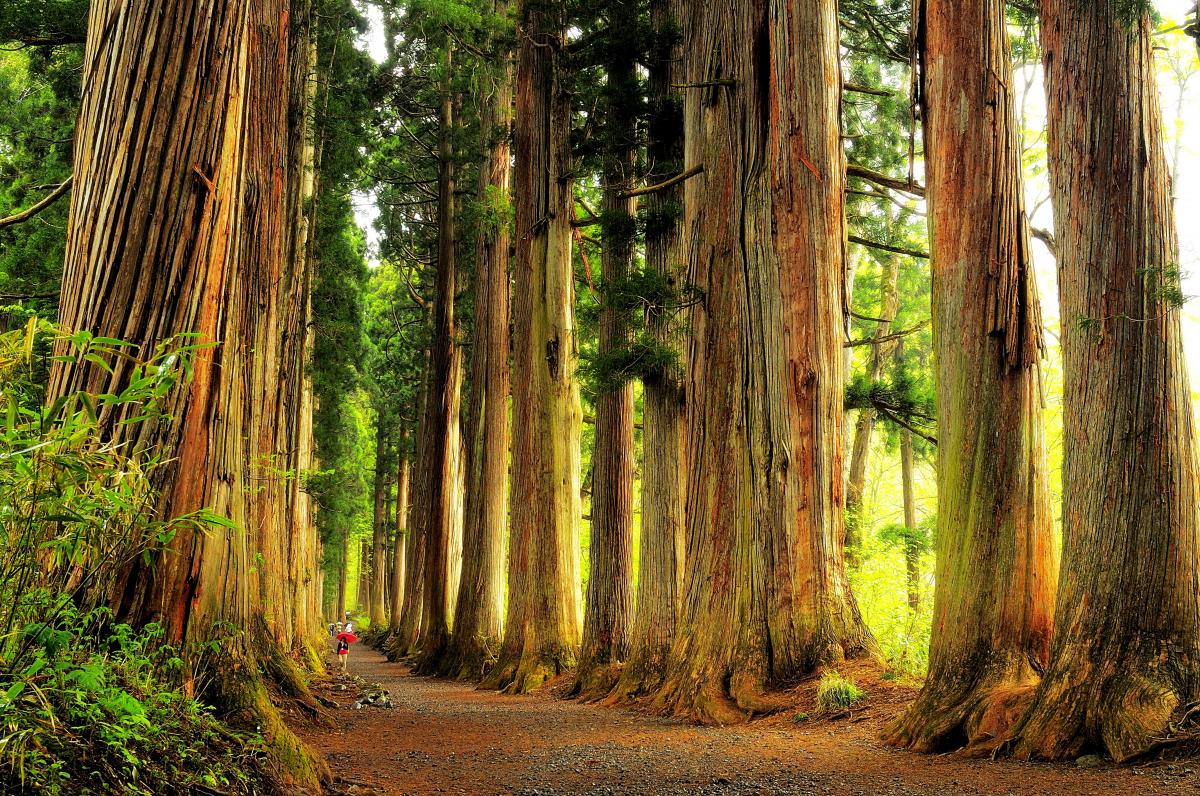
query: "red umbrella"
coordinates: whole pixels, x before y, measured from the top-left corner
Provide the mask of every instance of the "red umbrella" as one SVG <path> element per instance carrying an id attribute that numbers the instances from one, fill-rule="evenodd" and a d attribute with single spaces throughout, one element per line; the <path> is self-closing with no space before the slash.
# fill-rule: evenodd
<path id="1" fill-rule="evenodd" d="M 348 644 L 358 642 L 358 637 L 354 633 L 350 632 L 344 632 L 336 636 L 336 640 L 341 641 L 345 640 Z"/>

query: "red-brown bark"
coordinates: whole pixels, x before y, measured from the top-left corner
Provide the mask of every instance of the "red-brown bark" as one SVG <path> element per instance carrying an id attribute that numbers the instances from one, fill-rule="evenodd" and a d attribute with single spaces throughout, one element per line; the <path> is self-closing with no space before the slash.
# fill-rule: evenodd
<path id="1" fill-rule="evenodd" d="M 1131 4 L 1105 0 L 1084 4 L 1068 0 L 1046 0 L 1042 6 L 1049 132 L 1048 146 L 1063 328 L 1064 380 L 1064 455 L 1063 558 L 1057 596 L 1057 618 L 1048 664 L 1031 706 L 1014 736 L 1018 756 L 1060 759 L 1099 749 L 1120 762 L 1149 752 L 1170 740 L 1174 718 L 1200 698 L 1200 594 L 1197 589 L 1200 524 L 1195 426 L 1182 346 L 1178 301 L 1179 258 L 1152 48 L 1152 24 L 1144 12 L 1129 18 Z"/>
<path id="2" fill-rule="evenodd" d="M 686 236 L 691 242 L 692 279 L 705 300 L 692 310 L 692 346 L 689 364 L 687 542 L 689 567 L 679 628 L 658 702 L 664 710 L 705 722 L 729 723 L 777 706 L 764 690 L 794 681 L 823 664 L 874 652 L 874 643 L 862 623 L 844 573 L 842 464 L 844 255 L 843 160 L 840 137 L 837 5 L 829 0 L 754 0 L 737 4 L 692 4 L 685 49 L 694 55 L 686 82 L 707 87 L 688 92 L 688 163 L 703 162 L 705 173 L 689 182 Z"/>

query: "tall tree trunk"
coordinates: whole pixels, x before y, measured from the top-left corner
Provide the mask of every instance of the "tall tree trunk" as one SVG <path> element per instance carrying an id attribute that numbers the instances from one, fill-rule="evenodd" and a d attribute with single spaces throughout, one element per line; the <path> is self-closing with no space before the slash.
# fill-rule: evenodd
<path id="1" fill-rule="evenodd" d="M 373 565 L 372 556 L 372 540 L 367 538 L 359 538 L 359 563 L 355 610 L 359 615 L 368 610 L 371 598 L 371 578 L 370 573 Z"/>
<path id="2" fill-rule="evenodd" d="M 511 539 L 508 610 L 500 659 L 485 683 L 519 694 L 574 665 L 580 640 L 580 575 L 579 560 L 581 407 L 578 383 L 570 220 L 573 198 L 569 151 L 570 103 L 564 79 L 566 14 L 562 0 L 521 0 L 519 22 L 515 128 L 515 210 L 513 424 Z"/>
<path id="3" fill-rule="evenodd" d="M 421 507 L 428 507 L 430 450 L 433 443 L 429 429 L 428 406 L 430 402 L 430 378 L 429 357 L 427 350 L 419 409 L 412 491 L 405 565 L 406 575 L 403 600 L 405 607 L 398 632 L 384 646 L 389 659 L 395 660 L 415 652 L 422 638 L 426 543 L 426 530 L 429 512 Z"/>
<path id="4" fill-rule="evenodd" d="M 848 566 L 856 568 L 860 559 L 860 551 L 863 540 L 863 498 L 865 491 L 866 476 L 876 412 L 869 408 L 859 410 L 855 424 L 846 494 L 846 524 L 845 551 Z M 885 337 L 890 333 L 891 323 L 897 313 L 899 304 L 897 287 L 899 275 L 899 258 L 893 255 L 886 259 L 881 283 L 879 317 L 875 336 L 877 340 Z M 885 363 L 894 345 L 876 342 L 871 345 L 870 378 L 873 384 L 883 377 Z"/>
<path id="5" fill-rule="evenodd" d="M 337 605 L 335 621 L 344 621 L 347 615 L 348 606 L 347 601 L 348 575 L 348 566 L 350 550 L 348 531 L 342 531 L 340 543 L 341 551 L 341 561 L 339 569 L 339 577 L 337 599 Z"/>
<path id="6" fill-rule="evenodd" d="M 628 628 L 632 611 L 632 509 L 634 472 L 633 427 L 634 399 L 631 380 L 597 395 L 591 509 L 590 565 L 581 651 L 573 691 L 587 699 L 606 696 L 615 684 L 628 649 Z M 629 346 L 629 333 L 619 292 L 633 265 L 636 230 L 636 200 L 625 196 L 632 188 L 637 166 L 637 118 L 641 97 L 634 65 L 638 33 L 627 21 L 637 10 L 623 0 L 610 11 L 605 71 L 604 106 L 607 147 L 603 172 L 602 223 L 602 273 L 606 296 L 601 306 L 598 357 L 612 356 Z"/>
<path id="7" fill-rule="evenodd" d="M 453 534 L 454 513 L 451 504 L 458 485 L 454 460 L 458 453 L 459 435 L 451 431 L 457 428 L 460 399 L 458 386 L 461 380 L 458 358 L 454 305 L 456 279 L 455 250 L 455 204 L 454 100 L 451 84 L 452 50 L 447 44 L 443 60 L 443 79 L 440 115 L 437 269 L 430 362 L 430 400 L 426 408 L 431 442 L 430 451 L 428 504 L 422 509 L 427 513 L 423 619 L 423 636 L 418 670 L 434 671 L 440 662 L 449 639 L 449 608 L 447 590 L 450 579 L 450 550 Z"/>
<path id="8" fill-rule="evenodd" d="M 495 71 L 481 91 L 480 138 L 485 157 L 479 176 L 478 201 L 492 214 L 479 228 L 476 239 L 475 325 L 471 364 L 471 392 L 465 427 L 468 450 L 465 523 L 463 535 L 463 566 L 457 598 L 454 632 L 444 672 L 463 679 L 481 679 L 499 646 L 503 629 L 505 537 L 508 523 L 509 389 L 509 236 L 505 209 L 510 201 L 510 147 L 507 131 L 512 122 L 512 51 L 498 53 Z M 506 19 L 512 11 L 508 0 L 494 0 L 492 14 L 498 19 Z"/>
<path id="9" fill-rule="evenodd" d="M 684 559 L 684 424 L 685 398 L 681 368 L 677 363 L 644 379 L 642 515 L 636 609 L 629 639 L 630 653 L 612 697 L 618 701 L 655 690 L 661 683 L 677 620 Z M 655 42 L 650 65 L 651 116 L 647 183 L 658 184 L 684 171 L 683 103 L 674 85 L 684 81 L 682 37 L 679 32 L 682 0 L 654 0 L 650 9 Z M 646 268 L 663 279 L 673 293 L 681 294 L 684 281 L 680 227 L 685 186 L 678 184 L 647 196 Z M 677 311 L 669 307 L 652 307 L 647 310 L 647 325 L 657 344 L 682 359 L 682 325 L 676 318 Z"/>
<path id="10" fill-rule="evenodd" d="M 933 309 L 939 421 L 936 585 L 929 674 L 920 696 L 891 731 L 892 741 L 928 752 L 964 744 L 983 750 L 1002 739 L 1014 717 L 1013 700 L 1032 685 L 1046 660 L 1053 616 L 1053 587 L 1057 573 L 1043 436 L 1039 357 L 1041 341 L 1040 315 L 1023 198 L 1019 136 L 1010 87 L 1013 83 L 1003 0 L 972 0 L 955 4 L 922 5 L 925 37 L 923 88 L 932 245 Z M 917 518 L 906 514 L 905 524 L 912 528 Z M 902 454 L 911 460 L 910 438 Z"/>
<path id="11" fill-rule="evenodd" d="M 1048 104 L 1050 174 L 1056 225 L 1064 359 L 1064 455 L 1063 566 L 1057 594 L 1058 615 L 1049 662 L 1030 709 L 1018 729 L 1018 755 L 1060 760 L 1097 748 L 1120 762 L 1157 748 L 1172 731 L 1172 718 L 1200 698 L 1200 595 L 1197 590 L 1198 513 L 1196 436 L 1181 338 L 1178 246 L 1162 137 L 1162 123 L 1152 49 L 1152 27 L 1146 13 L 1133 15 L 1130 3 L 1045 0 L 1042 10 Z"/>
<path id="12" fill-rule="evenodd" d="M 258 490 L 265 466 L 286 468 L 281 458 L 303 444 L 304 423 L 282 413 L 302 410 L 303 375 L 280 356 L 303 343 L 304 268 L 289 257 L 296 228 L 289 204 L 300 189 L 290 152 L 289 104 L 292 70 L 306 67 L 289 59 L 288 5 L 281 1 L 218 0 L 198 14 L 191 4 L 154 0 L 115 3 L 101 0 L 90 5 L 86 76 L 76 135 L 75 173 L 60 311 L 64 327 L 129 340 L 144 359 L 177 334 L 194 333 L 211 346 L 196 351 L 192 377 L 168 396 L 162 421 L 121 425 L 126 409 L 103 411 L 100 434 L 139 455 L 153 451 L 170 464 L 156 470 L 161 516 L 172 517 L 207 507 L 245 530 L 178 531 L 165 554 L 134 564 L 111 592 L 119 617 L 135 623 L 160 621 L 170 642 L 199 650 L 230 625 L 240 632 L 221 646 L 220 674 L 207 697 L 232 716 L 260 724 L 274 762 L 303 789 L 315 789 L 323 766 L 283 724 L 258 673 L 263 666 L 272 674 L 306 628 L 296 628 L 287 613 L 295 601 L 309 602 L 308 586 L 287 576 L 289 549 L 315 550 L 314 542 L 290 535 L 313 533 L 298 517 L 306 505 L 281 478 L 270 479 Z M 112 371 L 89 364 L 59 362 L 51 373 L 49 393 L 53 398 L 81 389 L 94 393 L 121 393 L 134 373 L 132 361 L 120 361 Z M 168 39 L 176 43 L 166 52 L 147 44 Z M 258 555 L 264 558 L 261 580 L 251 565 Z M 276 595 L 288 604 L 264 604 L 263 594 Z"/>
<path id="13" fill-rule="evenodd" d="M 394 633 L 399 629 L 404 608 L 404 589 L 405 585 L 407 541 L 410 535 L 408 530 L 410 465 L 407 447 L 408 432 L 406 427 L 402 427 L 396 480 L 397 484 L 397 492 L 395 506 L 395 533 L 393 545 L 389 630 Z"/>
<path id="14" fill-rule="evenodd" d="M 916 530 L 918 522 L 917 518 L 915 492 L 915 471 L 912 432 L 906 428 L 900 431 L 900 442 L 904 524 L 909 533 L 905 533 L 904 553 L 906 574 L 907 597 L 909 608 L 915 612 L 919 609 L 920 600 L 919 589 L 919 563 L 920 549 L 911 533 Z"/>
<path id="15" fill-rule="evenodd" d="M 844 173 L 839 120 L 838 19 L 833 0 L 755 0 L 739 4 L 693 3 L 687 50 L 697 54 L 686 82 L 707 87 L 689 92 L 688 146 L 705 164 L 688 217 L 694 280 L 705 302 L 692 310 L 693 345 L 690 360 L 688 522 L 689 571 L 680 624 L 659 702 L 664 709 L 705 722 L 728 723 L 779 705 L 763 693 L 768 686 L 791 683 L 825 663 L 876 651 L 862 621 L 845 576 L 842 473 L 844 230 L 842 210 Z"/>
<path id="16" fill-rule="evenodd" d="M 389 488 L 387 469 L 387 422 L 380 412 L 377 418 L 373 499 L 372 563 L 370 570 L 370 592 L 368 608 L 368 615 L 371 628 L 381 628 L 385 621 L 384 599 L 386 568 L 386 546 L 388 518 L 386 510 L 386 494 Z"/>

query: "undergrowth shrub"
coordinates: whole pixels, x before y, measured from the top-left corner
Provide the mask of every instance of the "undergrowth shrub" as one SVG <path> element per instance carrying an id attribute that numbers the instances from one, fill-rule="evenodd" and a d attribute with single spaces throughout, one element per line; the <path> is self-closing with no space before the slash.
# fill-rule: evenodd
<path id="1" fill-rule="evenodd" d="M 855 707 L 865 699 L 866 694 L 853 680 L 843 676 L 835 671 L 828 671 L 822 675 L 817 691 L 817 706 L 823 713 L 839 713 Z"/>
<path id="2" fill-rule="evenodd" d="M 178 517 L 161 517 L 152 474 L 165 464 L 157 431 L 179 386 L 187 379 L 196 346 L 185 335 L 170 341 L 142 361 L 128 344 L 79 332 L 68 336 L 34 317 L 23 330 L 0 335 L 0 792 L 62 794 L 158 794 L 187 792 L 194 784 L 227 793 L 250 792 L 265 778 L 261 737 L 230 731 L 190 694 L 201 692 L 211 654 L 203 649 L 179 651 L 166 643 L 158 626 L 135 629 L 115 622 L 105 605 L 124 572 L 142 556 L 148 564 L 185 527 L 201 532 L 231 523 L 205 510 Z M 54 361 L 86 361 L 104 369 L 124 368 L 126 387 L 119 395 L 69 391 L 48 405 L 44 399 L 44 377 Z M 128 449 L 100 439 L 102 423 L 137 424 L 136 442 Z"/>
<path id="3" fill-rule="evenodd" d="M 0 678 L 0 789 L 7 793 L 75 794 L 92 793 L 160 794 L 186 792 L 195 784 L 226 793 L 251 793 L 266 776 L 266 759 L 260 735 L 234 733 L 183 690 L 179 677 L 184 664 L 176 648 L 163 643 L 161 628 L 153 624 L 140 630 L 114 623 L 107 609 L 99 608 L 84 612 L 71 608 L 59 610 L 54 623 L 33 623 L 18 630 L 17 636 L 29 649 L 24 670 Z M 39 594 L 31 597 L 52 605 L 53 595 Z"/>

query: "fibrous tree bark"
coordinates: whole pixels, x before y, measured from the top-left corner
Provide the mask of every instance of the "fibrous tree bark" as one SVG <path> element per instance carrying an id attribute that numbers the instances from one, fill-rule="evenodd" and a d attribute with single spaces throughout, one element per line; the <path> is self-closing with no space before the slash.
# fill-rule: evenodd
<path id="1" fill-rule="evenodd" d="M 579 565 L 580 473 L 579 435 L 581 415 L 573 305 L 574 291 L 571 257 L 571 208 L 573 200 L 569 150 L 570 105 L 565 83 L 566 55 L 565 9 L 561 0 L 528 0 L 518 5 L 519 28 L 516 88 L 514 200 L 515 226 L 513 361 L 513 433 L 508 607 L 499 661 L 484 683 L 518 693 L 529 690 L 575 664 L 580 638 L 580 572 Z"/>
<path id="2" fill-rule="evenodd" d="M 316 554 L 307 501 L 282 475 L 308 455 L 304 375 L 307 273 L 296 208 L 304 183 L 292 110 L 296 70 L 309 70 L 308 46 L 293 46 L 288 4 L 280 0 L 249 4 L 236 0 L 215 0 L 197 5 L 166 0 L 92 3 L 75 156 L 75 173 L 60 313 L 63 326 L 129 341 L 136 356 L 147 357 L 177 334 L 194 333 L 205 346 L 196 352 L 190 379 L 178 385 L 158 422 L 122 424 L 124 410 L 102 412 L 101 434 L 136 454 L 154 452 L 170 463 L 155 472 L 163 517 L 209 508 L 241 529 L 180 530 L 162 553 L 134 563 L 111 593 L 118 617 L 134 623 L 160 621 L 170 642 L 201 650 L 222 637 L 209 699 L 236 721 L 260 725 L 279 770 L 303 789 L 315 788 L 323 767 L 288 729 L 271 703 L 260 672 L 278 677 L 287 691 L 305 696 L 291 656 L 312 632 Z M 122 359 L 111 370 L 85 363 L 56 362 L 48 393 L 120 393 L 134 374 L 134 362 Z"/>
<path id="3" fill-rule="evenodd" d="M 1040 366 L 1041 326 L 1021 174 L 1021 143 L 1014 110 L 1013 81 L 1003 0 L 972 0 L 960 3 L 922 3 L 921 27 L 925 33 L 923 99 L 932 246 L 933 314 L 939 426 L 937 460 L 938 498 L 934 616 L 929 675 L 920 696 L 891 731 L 891 741 L 925 751 L 965 745 L 981 753 L 1003 738 L 1047 658 L 1057 569 L 1043 438 Z M 911 469 L 911 435 L 903 452 Z M 916 511 L 904 523 L 913 528 Z"/>
<path id="4" fill-rule="evenodd" d="M 1190 392 L 1181 348 L 1179 258 L 1152 48 L 1153 28 L 1143 4 L 1103 0 L 1082 5 L 1071 0 L 1046 0 L 1042 6 L 1049 132 L 1048 145 L 1063 326 L 1064 380 L 1064 458 L 1063 557 L 1050 659 L 1031 706 L 1016 731 L 1016 751 L 1020 756 L 1059 759 L 1098 749 L 1121 761 L 1149 752 L 1169 740 L 1174 718 L 1200 697 L 1200 594 L 1197 589 L 1198 532 L 1197 450 Z"/>
<path id="5" fill-rule="evenodd" d="M 634 407 L 633 382 L 621 378 L 619 384 L 606 384 L 596 399 L 595 443 L 593 457 L 589 570 L 581 650 L 573 692 L 585 698 L 600 698 L 611 692 L 628 649 L 627 637 L 632 611 L 632 549 L 634 458 L 633 441 Z M 628 348 L 629 332 L 622 290 L 633 264 L 636 235 L 636 199 L 627 195 L 633 186 L 638 158 L 637 114 L 642 100 L 634 62 L 641 34 L 628 20 L 637 13 L 632 2 L 614 2 L 603 37 L 606 81 L 603 90 L 604 140 L 601 219 L 603 298 L 600 316 L 598 356 L 602 361 Z M 611 374 L 602 381 L 614 381 Z"/>
<path id="6" fill-rule="evenodd" d="M 485 156 L 478 181 L 478 202 L 488 213 L 476 235 L 475 318 L 471 365 L 471 395 L 464 427 L 468 449 L 465 523 L 463 533 L 463 565 L 457 598 L 454 632 L 443 670 L 460 679 L 481 679 L 498 649 L 503 629 L 504 609 L 504 551 L 508 523 L 509 389 L 509 239 L 506 209 L 510 201 L 510 148 L 508 134 L 512 121 L 512 45 L 498 43 L 497 65 L 480 88 L 480 136 Z M 507 0 L 493 0 L 492 13 L 498 18 L 508 17 L 511 8 Z"/>
<path id="7" fill-rule="evenodd" d="M 629 655 L 612 696 L 614 702 L 650 692 L 660 686 L 677 619 L 684 559 L 683 526 L 685 395 L 681 367 L 683 343 L 677 307 L 654 306 L 647 308 L 647 324 L 657 344 L 674 353 L 678 362 L 644 378 L 642 511 L 636 608 L 629 636 Z M 680 27 L 682 0 L 654 0 L 650 8 L 654 40 L 649 71 L 651 102 L 647 182 L 658 185 L 684 170 L 683 101 L 674 86 L 684 81 L 682 37 Z M 681 227 L 684 184 L 676 184 L 646 196 L 646 265 L 682 303 L 683 276 Z"/>
<path id="8" fill-rule="evenodd" d="M 821 665 L 876 651 L 848 587 L 844 566 L 842 457 L 844 268 L 843 159 L 840 139 L 837 5 L 829 0 L 756 0 L 737 4 L 693 3 L 686 50 L 694 55 L 686 83 L 703 88 L 689 90 L 687 120 L 688 154 L 704 164 L 704 173 L 689 184 L 686 237 L 690 239 L 693 280 L 704 300 L 691 311 L 693 338 L 689 362 L 687 536 L 688 569 L 681 618 L 658 703 L 664 710 L 705 722 L 727 723 L 779 705 L 764 693 L 771 686 L 793 682 Z"/>
<path id="9" fill-rule="evenodd" d="M 460 381 L 454 305 L 456 278 L 456 196 L 456 171 L 453 141 L 455 123 L 454 98 L 451 87 L 452 51 L 448 44 L 443 57 L 438 161 L 438 223 L 437 268 L 433 316 L 433 334 L 430 352 L 430 389 L 426 412 L 430 441 L 428 475 L 428 505 L 418 508 L 427 514 L 424 587 L 420 670 L 436 670 L 449 640 L 449 597 L 451 542 L 456 535 L 451 527 L 455 519 L 452 503 L 458 486 L 455 459 L 458 455 L 459 436 L 456 432 L 460 402 L 459 386 Z"/>

